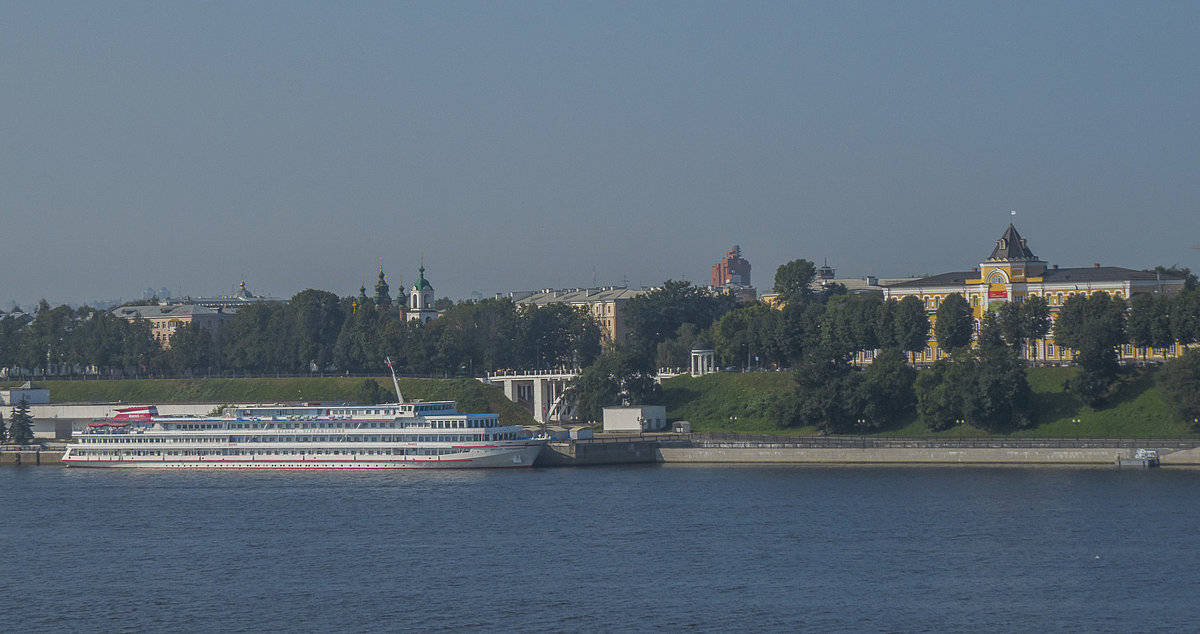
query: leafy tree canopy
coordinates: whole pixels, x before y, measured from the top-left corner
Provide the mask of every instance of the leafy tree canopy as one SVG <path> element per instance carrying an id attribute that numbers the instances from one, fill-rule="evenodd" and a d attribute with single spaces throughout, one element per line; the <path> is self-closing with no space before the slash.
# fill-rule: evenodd
<path id="1" fill-rule="evenodd" d="M 631 352 L 617 350 L 601 354 L 592 365 L 584 369 L 569 385 L 570 397 L 575 399 L 577 411 L 584 420 L 597 421 L 601 420 L 603 406 L 660 404 L 662 396 L 661 388 L 655 380 L 655 369 L 652 362 L 645 357 Z"/>
<path id="2" fill-rule="evenodd" d="M 793 260 L 779 266 L 776 270 L 773 291 L 779 294 L 781 301 L 788 304 L 804 304 L 814 295 L 811 286 L 816 277 L 817 269 L 814 263 L 803 258 Z"/>
<path id="3" fill-rule="evenodd" d="M 1200 349 L 1192 349 L 1179 358 L 1167 362 L 1157 375 L 1157 383 L 1164 398 L 1181 420 L 1194 422 L 1196 430 L 1200 432 L 1200 379 Z"/>
<path id="4" fill-rule="evenodd" d="M 935 326 L 935 336 L 939 346 L 947 351 L 970 346 L 974 332 L 974 318 L 972 310 L 966 299 L 959 293 L 952 293 L 943 300 L 937 310 Z"/>

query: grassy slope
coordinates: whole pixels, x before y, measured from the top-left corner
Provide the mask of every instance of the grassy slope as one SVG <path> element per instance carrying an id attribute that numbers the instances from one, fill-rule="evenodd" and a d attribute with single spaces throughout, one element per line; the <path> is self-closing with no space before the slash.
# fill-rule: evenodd
<path id="1" fill-rule="evenodd" d="M 1177 421 L 1155 387 L 1153 371 L 1137 370 L 1124 377 L 1111 402 L 1097 410 L 1083 406 L 1063 391 L 1063 384 L 1075 370 L 1069 368 L 1038 368 L 1029 370 L 1029 381 L 1034 392 L 1035 426 L 1015 435 L 1049 437 L 1098 436 L 1177 436 L 1194 434 L 1187 423 Z M 39 381 L 38 386 L 49 388 L 54 403 L 119 401 L 142 403 L 190 402 L 233 403 L 289 401 L 354 401 L 363 378 L 264 378 L 254 379 L 138 380 L 112 381 Z M 695 431 L 773 433 L 799 435 L 815 433 L 813 428 L 776 429 L 766 404 L 774 395 L 786 395 L 794 388 L 791 372 L 774 373 L 716 374 L 695 378 L 684 375 L 663 382 L 669 420 L 690 420 Z M 505 424 L 534 425 L 530 413 L 505 398 L 501 390 L 470 379 L 400 379 L 401 389 L 407 399 L 457 400 L 463 412 L 498 412 Z M 933 434 L 918 419 L 881 433 L 891 436 L 972 436 L 985 434 L 974 428 L 957 428 Z M 385 392 L 391 393 L 390 376 L 376 379 Z M 1078 417 L 1080 425 L 1071 422 Z"/>
<path id="2" fill-rule="evenodd" d="M 157 379 L 106 381 L 38 381 L 37 386 L 49 388 L 52 401 L 56 403 L 104 402 L 121 401 L 135 403 L 197 402 L 204 403 L 248 403 L 304 400 L 322 402 L 355 401 L 363 378 L 260 378 L 256 379 Z M 467 413 L 500 412 L 503 424 L 534 425 L 531 414 L 506 398 L 500 388 L 485 385 L 474 379 L 400 379 L 401 390 L 406 399 L 439 400 L 457 400 L 460 404 L 460 411 Z M 375 379 L 388 395 L 393 392 L 390 377 Z"/>
<path id="3" fill-rule="evenodd" d="M 1106 437 L 1170 437 L 1195 434 L 1188 424 L 1177 420 L 1159 394 L 1152 370 L 1136 370 L 1123 377 L 1116 392 L 1106 405 L 1096 409 L 1085 407 L 1063 390 L 1063 385 L 1075 370 L 1071 368 L 1036 368 L 1029 370 L 1029 381 L 1034 393 L 1035 426 L 1013 435 L 1041 437 L 1072 437 L 1076 435 Z M 669 419 L 674 420 L 689 420 L 696 431 L 717 432 L 760 432 L 799 435 L 814 433 L 813 428 L 777 429 L 767 415 L 765 404 L 770 394 L 784 395 L 792 389 L 792 375 L 785 373 L 717 374 L 697 378 L 686 376 L 674 378 L 663 383 Z M 881 433 L 896 436 L 983 436 L 985 432 L 971 427 L 957 428 L 933 434 L 921 421 L 915 419 Z M 1072 419 L 1080 419 L 1078 426 Z"/>
<path id="4" fill-rule="evenodd" d="M 789 394 L 795 386 L 791 372 L 765 373 L 718 373 L 696 378 L 685 374 L 662 382 L 668 418 L 673 421 L 682 420 L 690 421 L 694 431 L 715 432 L 779 432 L 768 412 L 767 402 L 772 396 Z M 795 429 L 787 433 L 796 433 Z"/>

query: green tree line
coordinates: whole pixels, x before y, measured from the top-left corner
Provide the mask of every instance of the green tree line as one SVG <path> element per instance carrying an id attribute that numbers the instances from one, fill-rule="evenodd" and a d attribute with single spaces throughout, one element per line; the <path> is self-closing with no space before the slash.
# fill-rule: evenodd
<path id="1" fill-rule="evenodd" d="M 390 356 L 398 372 L 435 376 L 478 373 L 506 368 L 532 369 L 587 366 L 600 354 L 601 332 L 588 311 L 558 304 L 540 308 L 517 306 L 509 299 L 490 299 L 449 305 L 438 319 L 422 325 L 400 320 L 396 310 L 377 310 L 370 298 L 340 298 L 331 292 L 307 289 L 285 302 L 264 302 L 241 307 L 217 333 L 187 323 L 175 329 L 166 350 L 154 341 L 148 321 L 128 321 L 107 311 L 90 308 L 50 307 L 43 301 L 33 317 L 9 314 L 0 319 L 0 367 L 19 367 L 26 370 L 56 366 L 89 367 L 102 374 L 185 375 L 226 372 L 252 374 L 329 372 L 364 373 L 381 371 Z"/>

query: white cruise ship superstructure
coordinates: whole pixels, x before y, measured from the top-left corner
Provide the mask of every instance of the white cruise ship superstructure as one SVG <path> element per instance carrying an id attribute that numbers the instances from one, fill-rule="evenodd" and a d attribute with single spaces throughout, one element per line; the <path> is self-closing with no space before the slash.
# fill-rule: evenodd
<path id="1" fill-rule="evenodd" d="M 173 468 L 301 468 L 346 469 L 531 467 L 546 440 L 526 437 L 523 426 L 500 426 L 498 414 L 460 414 L 452 401 L 426 402 L 418 401 L 376 405 L 269 404 L 232 406 L 218 417 L 159 416 L 155 406 L 123 408 L 112 419 L 93 422 L 67 450 L 62 459 L 69 466 Z"/>

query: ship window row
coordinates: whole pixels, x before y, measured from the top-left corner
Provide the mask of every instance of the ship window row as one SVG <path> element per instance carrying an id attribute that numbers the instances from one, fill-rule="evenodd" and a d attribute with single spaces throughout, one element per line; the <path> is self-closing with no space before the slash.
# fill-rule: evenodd
<path id="1" fill-rule="evenodd" d="M 328 417 L 378 415 L 395 416 L 399 410 L 395 408 L 369 408 L 365 409 L 357 408 L 348 408 L 346 409 L 326 409 L 322 410 L 302 409 L 237 409 L 237 415 L 247 417 L 262 417 L 266 418 L 279 417 L 302 419 L 314 419 L 320 416 Z"/>
<path id="2" fill-rule="evenodd" d="M 468 442 L 484 440 L 509 440 L 517 438 L 513 431 L 496 434 L 434 434 L 410 436 L 406 435 L 325 435 L 297 436 L 288 435 L 272 436 L 240 436 L 199 438 L 189 437 L 142 437 L 120 436 L 85 436 L 80 439 L 82 443 L 120 444 L 179 443 L 209 443 L 213 444 L 231 442 L 307 442 L 318 443 L 341 442 Z"/>
<path id="3" fill-rule="evenodd" d="M 409 448 L 401 449 L 328 450 L 324 451 L 285 449 L 278 450 L 212 449 L 174 450 L 137 450 L 83 449 L 74 451 L 73 455 L 80 458 L 97 457 L 140 456 L 312 456 L 378 456 L 393 455 L 426 456 L 451 455 L 467 453 L 470 449 L 454 448 Z"/>
<path id="4" fill-rule="evenodd" d="M 232 422 L 227 425 L 222 423 L 214 424 L 186 424 L 182 423 L 174 424 L 171 429 L 185 430 L 228 429 L 362 429 L 366 428 L 375 429 L 386 429 L 403 428 L 407 426 L 405 422 L 389 421 L 352 423 L 347 421 L 338 422 L 330 421 L 307 423 L 273 421 L 252 423 L 244 422 Z"/>
<path id="5" fill-rule="evenodd" d="M 464 418 L 462 419 L 427 421 L 423 423 L 416 421 L 364 421 L 355 423 L 347 421 L 293 422 L 274 421 L 266 422 L 194 423 L 167 423 L 167 429 L 194 431 L 229 429 L 239 430 L 280 429 L 391 429 L 413 427 L 427 427 L 441 429 L 490 428 L 500 426 L 497 418 L 480 419 Z"/>
<path id="6" fill-rule="evenodd" d="M 472 428 L 488 428 L 498 426 L 498 420 L 493 418 L 489 419 L 464 419 L 453 420 L 438 420 L 430 421 L 432 428 L 441 429 Z"/>

